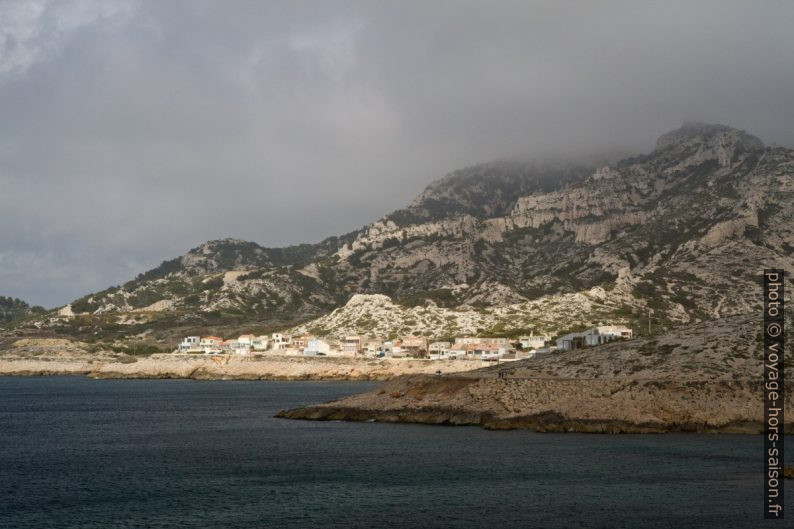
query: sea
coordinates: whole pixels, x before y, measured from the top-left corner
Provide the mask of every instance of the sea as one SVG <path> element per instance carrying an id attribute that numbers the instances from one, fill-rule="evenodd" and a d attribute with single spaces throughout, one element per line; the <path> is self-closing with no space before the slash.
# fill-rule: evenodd
<path id="1" fill-rule="evenodd" d="M 673 528 L 677 529 L 785 527 L 785 523 L 763 521 L 763 446 L 761 436 L 673 434 L 655 435 L 550 434 L 527 431 L 487 431 L 480 428 L 397 424 L 295 421 L 272 417 L 281 409 L 326 401 L 374 388 L 370 382 L 314 382 L 150 380 L 95 380 L 79 377 L 0 377 L 0 528 L 312 528 Z M 794 521 L 793 481 L 784 495 Z"/>

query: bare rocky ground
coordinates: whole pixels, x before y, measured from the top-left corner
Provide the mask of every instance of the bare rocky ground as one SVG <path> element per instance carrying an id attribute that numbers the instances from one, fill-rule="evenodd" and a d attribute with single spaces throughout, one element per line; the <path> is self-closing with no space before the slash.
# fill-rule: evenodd
<path id="1" fill-rule="evenodd" d="M 308 357 L 273 355 L 230 356 L 226 355 L 156 354 L 148 356 L 136 356 L 108 351 L 92 351 L 88 344 L 61 339 L 21 339 L 0 354 L 0 375 L 30 376 L 45 375 L 82 375 L 97 378 L 179 378 L 213 380 L 383 380 L 402 375 L 435 373 L 437 369 L 445 373 L 479 368 L 484 364 L 479 361 L 466 362 L 462 361 L 432 362 L 428 360 L 331 357 Z"/>
<path id="2" fill-rule="evenodd" d="M 762 433 L 762 350 L 759 340 L 760 320 L 751 317 L 738 316 L 678 328 L 661 335 L 495 366 L 473 372 L 436 376 L 408 376 L 390 380 L 374 391 L 319 405 L 279 412 L 279 416 L 292 419 L 381 421 L 457 425 L 477 425 L 493 429 L 529 428 L 541 431 L 571 431 L 608 433 L 693 432 Z M 784 408 L 790 418 L 794 408 L 794 384 L 788 383 Z M 794 433 L 794 422 L 787 422 L 785 428 L 788 433 Z"/>

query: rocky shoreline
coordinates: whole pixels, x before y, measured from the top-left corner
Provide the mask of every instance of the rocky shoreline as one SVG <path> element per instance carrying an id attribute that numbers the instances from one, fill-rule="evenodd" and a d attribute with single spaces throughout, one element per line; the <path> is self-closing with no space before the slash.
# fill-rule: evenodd
<path id="1" fill-rule="evenodd" d="M 253 355 L 249 356 L 221 355 L 214 356 L 202 355 L 159 354 L 143 357 L 114 354 L 92 354 L 62 350 L 40 354 L 14 354 L 10 352 L 0 353 L 0 376 L 86 376 L 99 379 L 183 379 L 206 380 L 342 380 L 381 381 L 402 375 L 426 373 L 430 374 L 438 370 L 446 373 L 480 368 L 483 362 L 439 361 L 404 359 L 390 359 L 281 356 L 277 355 Z"/>
<path id="2" fill-rule="evenodd" d="M 738 421 L 716 426 L 705 423 L 672 423 L 653 422 L 639 423 L 610 419 L 571 419 L 554 412 L 546 412 L 533 415 L 502 418 L 486 413 L 466 413 L 450 408 L 427 408 L 420 410 L 398 410 L 390 411 L 368 410 L 350 407 L 322 406 L 315 406 L 281 411 L 274 417 L 303 420 L 407 423 L 453 426 L 479 426 L 488 430 L 530 429 L 537 432 L 575 433 L 606 433 L 610 434 L 629 433 L 706 433 L 757 434 L 763 432 L 763 424 L 759 421 Z M 786 434 L 794 433 L 794 422 L 786 425 Z"/>
<path id="3" fill-rule="evenodd" d="M 752 380 L 685 381 L 612 379 L 556 379 L 540 378 L 508 379 L 464 374 L 439 377 L 414 376 L 395 379 L 370 392 L 345 398 L 338 401 L 279 412 L 276 417 L 292 419 L 394 422 L 445 425 L 474 425 L 493 430 L 530 429 L 541 432 L 630 433 L 658 433 L 677 432 L 755 434 L 763 432 L 760 382 Z M 794 433 L 794 421 L 785 424 L 785 433 Z M 786 410 L 793 409 L 790 396 L 786 402 Z M 790 385 L 788 395 L 794 394 L 794 385 Z"/>

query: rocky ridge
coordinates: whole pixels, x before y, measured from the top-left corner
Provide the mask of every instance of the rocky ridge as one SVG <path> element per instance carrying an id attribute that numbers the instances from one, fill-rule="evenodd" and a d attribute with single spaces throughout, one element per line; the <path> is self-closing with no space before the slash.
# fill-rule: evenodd
<path id="1" fill-rule="evenodd" d="M 288 330 L 294 334 L 308 333 L 336 338 L 362 333 L 375 337 L 391 337 L 417 335 L 448 339 L 463 335 L 514 336 L 533 333 L 553 335 L 565 330 L 607 322 L 628 323 L 631 315 L 624 310 L 628 306 L 642 306 L 641 301 L 634 299 L 629 292 L 614 288 L 608 291 L 600 287 L 594 287 L 586 291 L 545 297 L 529 301 L 481 307 L 461 306 L 453 308 L 439 306 L 432 301 L 411 306 L 393 302 L 388 296 L 376 294 L 356 294 L 342 307 L 336 309 L 329 314 Z"/>
<path id="2" fill-rule="evenodd" d="M 405 329 L 440 335 L 448 328 L 504 328 L 508 323 L 494 307 L 513 307 L 523 328 L 545 326 L 532 310 L 543 299 L 545 312 L 561 315 L 571 308 L 571 297 L 599 287 L 609 294 L 603 319 L 624 321 L 641 331 L 649 308 L 661 328 L 760 310 L 760 270 L 774 266 L 794 272 L 794 150 L 767 146 L 746 132 L 719 125 L 688 124 L 659 138 L 654 151 L 597 169 L 560 165 L 492 163 L 457 171 L 430 185 L 412 204 L 352 233 L 313 244 L 273 250 L 240 240 L 211 241 L 118 287 L 77 299 L 70 306 L 9 329 L 15 333 L 42 332 L 115 341 L 143 335 L 162 344 L 173 334 L 199 329 L 250 330 L 284 328 L 297 325 L 331 331 L 329 323 L 343 323 L 345 316 L 312 322 L 347 304 L 357 294 L 381 294 L 393 299 L 401 316 L 371 323 L 376 332 L 397 333 Z M 452 315 L 455 325 L 445 325 Z"/>

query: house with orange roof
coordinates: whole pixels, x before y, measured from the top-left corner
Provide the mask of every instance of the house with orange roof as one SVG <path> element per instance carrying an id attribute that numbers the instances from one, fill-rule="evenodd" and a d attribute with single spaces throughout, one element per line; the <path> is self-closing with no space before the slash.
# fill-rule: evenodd
<path id="1" fill-rule="evenodd" d="M 223 342 L 223 338 L 216 336 L 203 336 L 200 341 L 200 348 L 215 346 L 219 346 Z"/>
<path id="2" fill-rule="evenodd" d="M 223 339 L 219 337 L 215 336 L 205 336 L 201 338 L 199 344 L 199 348 L 204 351 L 204 353 L 210 354 L 217 353 L 221 352 L 221 344 L 223 343 Z"/>
<path id="3" fill-rule="evenodd" d="M 309 342 L 316 338 L 314 335 L 305 334 L 292 338 L 291 347 L 298 350 L 298 351 L 302 351 L 308 346 Z"/>

